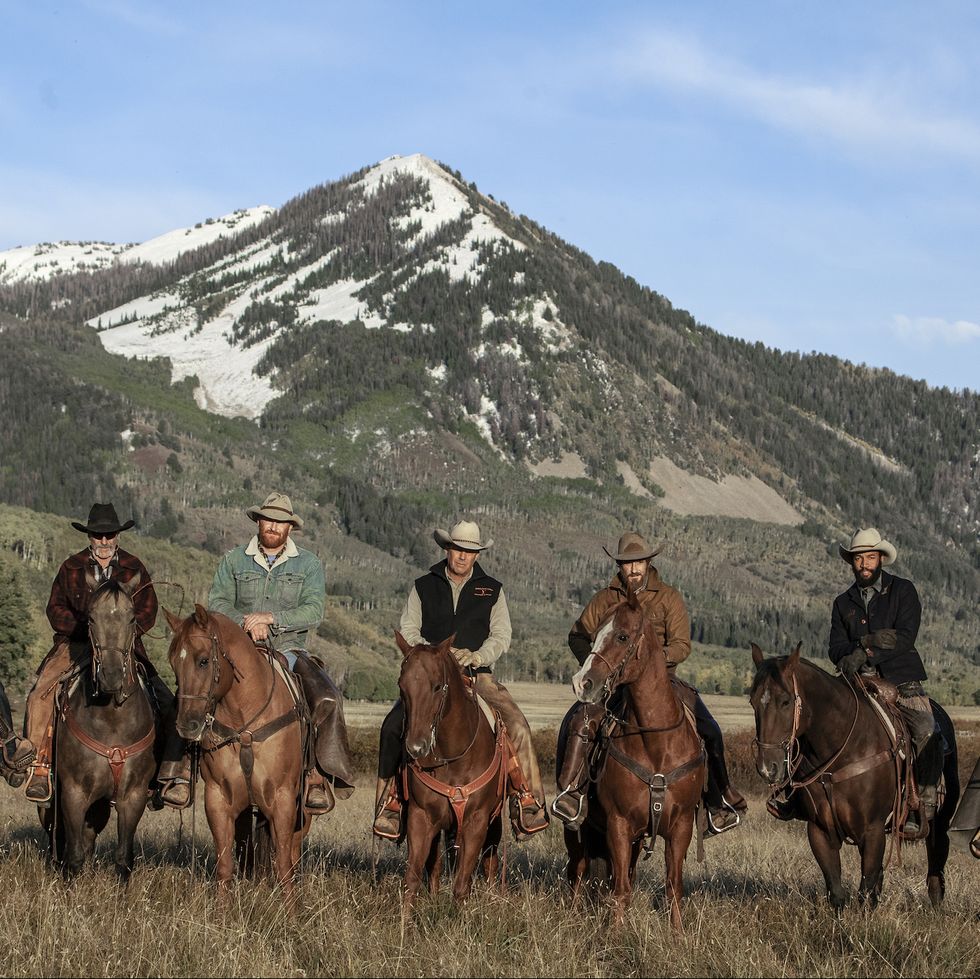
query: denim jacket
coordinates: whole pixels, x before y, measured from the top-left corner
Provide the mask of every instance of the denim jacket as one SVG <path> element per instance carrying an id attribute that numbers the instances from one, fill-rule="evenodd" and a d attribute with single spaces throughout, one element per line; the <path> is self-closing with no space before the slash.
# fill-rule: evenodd
<path id="1" fill-rule="evenodd" d="M 319 625 L 323 616 L 325 600 L 325 576 L 323 566 L 315 554 L 296 545 L 290 538 L 271 570 L 259 549 L 257 537 L 253 537 L 249 544 L 235 548 L 222 558 L 213 580 L 208 599 L 209 608 L 222 613 L 241 625 L 246 614 L 253 612 L 273 612 L 275 619 L 269 630 L 272 646 L 279 651 L 307 648 L 308 633 Z"/>

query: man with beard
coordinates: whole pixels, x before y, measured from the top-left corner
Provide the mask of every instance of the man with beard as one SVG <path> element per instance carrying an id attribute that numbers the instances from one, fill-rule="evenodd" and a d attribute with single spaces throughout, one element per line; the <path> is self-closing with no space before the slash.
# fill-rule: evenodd
<path id="1" fill-rule="evenodd" d="M 898 686 L 898 704 L 916 747 L 915 772 L 920 791 L 920 811 L 910 813 L 904 828 L 905 834 L 918 835 L 924 821 L 935 815 L 937 786 L 943 765 L 942 737 L 937 731 L 929 700 L 921 684 L 927 676 L 915 644 L 921 618 L 921 605 L 915 586 L 907 580 L 882 571 L 896 560 L 898 550 L 873 528 L 855 530 L 848 546 L 839 545 L 840 557 L 851 567 L 855 582 L 834 600 L 829 641 L 829 657 L 846 677 L 852 678 L 859 672 L 875 673 Z"/>
<path id="2" fill-rule="evenodd" d="M 309 633 L 321 623 L 325 602 L 325 575 L 321 561 L 311 551 L 298 547 L 290 537 L 291 530 L 303 528 L 303 520 L 294 512 L 289 497 L 273 491 L 260 506 L 249 507 L 244 513 L 257 524 L 257 533 L 248 544 L 237 547 L 224 556 L 214 577 L 208 599 L 209 609 L 224 614 L 243 628 L 255 642 L 282 656 L 299 680 L 308 704 L 316 747 L 316 760 L 324 770 L 322 774 L 315 765 L 307 774 L 306 810 L 316 815 L 331 811 L 336 801 L 323 773 L 331 778 L 342 798 L 350 794 L 353 786 L 353 771 L 340 693 L 320 666 L 307 652 Z M 161 766 L 160 781 L 167 783 L 162 793 L 163 801 L 176 808 L 186 807 L 191 801 L 189 760 L 185 752 L 179 762 Z"/>
<path id="3" fill-rule="evenodd" d="M 46 612 L 54 633 L 54 643 L 38 669 L 34 685 L 28 696 L 25 712 L 26 746 L 36 753 L 33 773 L 25 792 L 27 799 L 38 804 L 46 804 L 51 798 L 51 767 L 56 693 L 61 683 L 76 674 L 91 655 L 88 628 L 88 601 L 96 588 L 112 578 L 123 584 L 139 578 L 140 584 L 132 595 L 137 627 L 134 651 L 140 672 L 145 676 L 158 709 L 165 722 L 173 718 L 173 695 L 147 657 L 141 636 L 153 627 L 158 605 L 150 574 L 139 558 L 119 547 L 118 534 L 135 526 L 133 519 L 121 524 L 112 503 L 94 503 L 86 524 L 73 521 L 72 526 L 88 536 L 88 547 L 64 560 L 54 580 Z"/>
<path id="4" fill-rule="evenodd" d="M 708 816 L 708 833 L 717 834 L 736 827 L 747 806 L 745 799 L 729 782 L 721 730 L 695 688 L 676 677 L 676 667 L 691 653 L 690 624 L 683 598 L 677 590 L 663 582 L 651 561 L 660 549 L 653 549 L 639 533 L 627 532 L 620 537 L 615 554 L 602 548 L 617 564 L 617 573 L 608 586 L 594 596 L 570 630 L 567 643 L 581 666 L 590 654 L 595 636 L 614 608 L 626 600 L 630 591 L 634 592 L 660 638 L 675 694 L 694 714 L 698 734 L 704 742 L 708 760 L 708 784 L 704 795 Z M 592 706 L 587 711 L 584 704 L 575 704 L 565 717 L 559 734 L 558 783 L 559 793 L 552 804 L 551 812 L 572 829 L 581 827 L 587 816 L 588 754 L 606 710 Z"/>

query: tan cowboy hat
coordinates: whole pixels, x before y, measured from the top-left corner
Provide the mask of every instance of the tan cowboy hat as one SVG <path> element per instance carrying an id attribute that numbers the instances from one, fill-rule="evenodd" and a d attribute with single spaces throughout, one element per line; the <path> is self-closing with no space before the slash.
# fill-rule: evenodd
<path id="1" fill-rule="evenodd" d="M 481 551 L 492 546 L 493 539 L 483 542 L 480 528 L 477 523 L 463 520 L 454 525 L 448 533 L 444 529 L 436 528 L 433 533 L 433 538 L 439 546 L 445 549 L 452 547 L 456 549 L 468 551 Z"/>
<path id="2" fill-rule="evenodd" d="M 112 503 L 96 503 L 91 506 L 88 518 L 87 525 L 74 521 L 70 522 L 74 528 L 93 537 L 116 534 L 134 527 L 135 521 L 131 519 L 124 523 L 120 522 Z"/>
<path id="3" fill-rule="evenodd" d="M 854 554 L 872 551 L 879 551 L 882 555 L 881 565 L 886 566 L 891 564 L 897 559 L 897 550 L 892 544 L 883 538 L 877 529 L 873 528 L 857 529 L 852 535 L 849 546 L 839 545 L 840 556 L 845 562 L 850 563 Z"/>
<path id="4" fill-rule="evenodd" d="M 272 491 L 261 505 L 247 508 L 245 512 L 248 517 L 256 522 L 261 518 L 273 521 L 290 523 L 297 528 L 302 528 L 303 521 L 293 510 L 290 499 L 287 495 Z"/>
<path id="5" fill-rule="evenodd" d="M 609 557 L 618 562 L 624 562 L 644 560 L 650 559 L 658 554 L 663 547 L 653 549 L 642 536 L 635 532 L 626 532 L 621 536 L 615 554 L 603 545 L 603 549 Z"/>

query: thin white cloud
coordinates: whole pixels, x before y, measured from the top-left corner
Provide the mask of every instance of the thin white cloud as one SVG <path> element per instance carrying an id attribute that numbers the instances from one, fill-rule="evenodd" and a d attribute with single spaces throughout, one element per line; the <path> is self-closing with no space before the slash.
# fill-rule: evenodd
<path id="1" fill-rule="evenodd" d="M 980 126 L 975 120 L 948 114 L 941 108 L 919 110 L 891 94 L 896 87 L 889 78 L 879 85 L 850 83 L 839 81 L 807 83 L 773 74 L 765 74 L 707 48 L 695 39 L 660 31 L 643 35 L 620 52 L 616 65 L 625 76 L 661 86 L 696 93 L 727 103 L 773 127 L 833 141 L 853 151 L 911 153 L 914 157 L 937 154 L 980 161 Z"/>
<path id="2" fill-rule="evenodd" d="M 904 339 L 923 344 L 941 342 L 950 345 L 959 345 L 980 340 L 980 324 L 965 320 L 950 321 L 937 317 L 911 317 L 897 313 L 893 318 L 894 325 L 899 335 Z"/>

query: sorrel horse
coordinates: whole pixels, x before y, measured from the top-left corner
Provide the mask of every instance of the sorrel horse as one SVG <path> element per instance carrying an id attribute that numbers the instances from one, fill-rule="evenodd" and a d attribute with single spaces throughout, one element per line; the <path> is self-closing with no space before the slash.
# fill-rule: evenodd
<path id="1" fill-rule="evenodd" d="M 695 817 L 706 775 L 706 761 L 702 745 L 671 685 L 661 641 L 632 592 L 626 601 L 615 607 L 596 635 L 591 652 L 572 681 L 577 698 L 584 703 L 608 702 L 615 689 L 625 688 L 624 707 L 609 738 L 607 759 L 601 774 L 589 788 L 589 816 L 580 833 L 565 829 L 569 881 L 576 897 L 590 862 L 600 859 L 611 863 L 614 906 L 617 924 L 622 921 L 631 898 L 636 864 L 644 838 L 651 837 L 649 852 L 657 835 L 665 839 L 666 895 L 672 928 L 682 932 L 683 864 L 694 831 Z"/>
<path id="2" fill-rule="evenodd" d="M 756 719 L 757 769 L 774 793 L 792 789 L 796 809 L 806 821 L 809 844 L 824 877 L 830 903 L 838 911 L 848 900 L 841 881 L 840 849 L 846 841 L 857 845 L 861 860 L 860 900 L 874 907 L 879 901 L 883 883 L 886 835 L 902 818 L 899 780 L 902 774 L 887 732 L 869 700 L 843 676 L 833 676 L 800 656 L 800 644 L 790 656 L 767 658 L 758 645 L 751 644 L 756 673 L 750 696 Z M 955 741 L 951 722 L 941 706 L 931 703 L 950 750 L 944 761 L 945 798 L 932 821 L 926 842 L 928 864 L 927 887 L 932 905 L 939 906 L 945 894 L 944 870 L 949 850 L 948 828 L 959 796 Z"/>
<path id="3" fill-rule="evenodd" d="M 454 830 L 458 850 L 453 888 L 453 897 L 459 902 L 468 898 L 478 860 L 488 880 L 496 878 L 499 868 L 497 850 L 501 837 L 501 811 L 506 787 L 507 759 L 503 725 L 493 732 L 451 651 L 452 636 L 437 645 L 410 645 L 398 631 L 394 636 L 403 656 L 399 687 L 406 714 L 405 748 L 411 759 L 405 770 L 408 857 L 405 880 L 404 912 L 411 912 L 425 873 L 428 877 L 430 894 L 438 892 L 441 833 Z"/>
<path id="4" fill-rule="evenodd" d="M 294 874 L 300 860 L 302 841 L 311 823 L 302 806 L 303 732 L 300 714 L 282 675 L 242 628 L 223 614 L 195 605 L 195 613 L 183 621 L 164 609 L 173 634 L 168 656 L 177 681 L 177 732 L 188 741 L 200 743 L 202 750 L 201 770 L 205 786 L 205 813 L 216 845 L 218 893 L 224 898 L 234 873 L 236 852 L 245 870 L 252 808 L 262 814 L 261 832 L 268 831 L 273 871 L 291 907 L 294 897 Z"/>
<path id="5" fill-rule="evenodd" d="M 142 583 L 139 575 L 124 584 L 111 578 L 97 587 L 93 576 L 87 583 L 92 592 L 88 605 L 91 669 L 84 672 L 60 704 L 55 741 L 55 791 L 51 806 L 39 807 L 41 819 L 50 836 L 52 857 L 60 862 L 67 877 L 77 872 L 93 854 L 97 835 L 106 827 L 113 806 L 117 817 L 116 870 L 122 881 L 128 880 L 133 867 L 135 831 L 147 804 L 150 784 L 158 763 L 153 749 L 157 740 L 156 716 L 136 672 L 134 652 L 137 628 L 132 596 Z"/>

